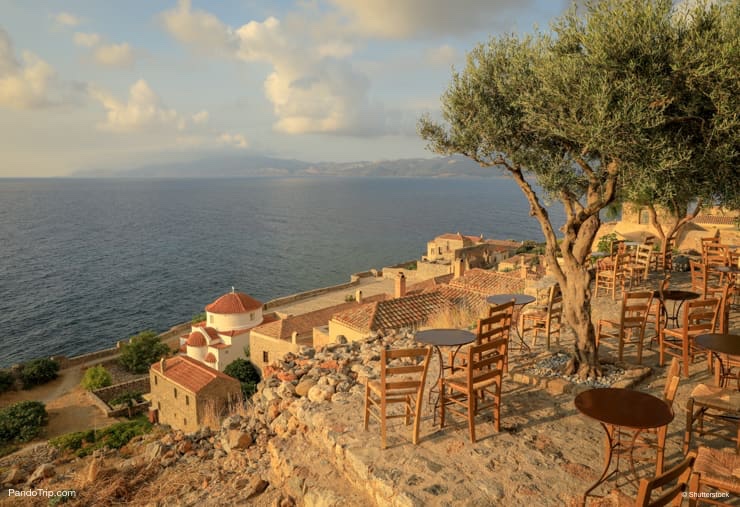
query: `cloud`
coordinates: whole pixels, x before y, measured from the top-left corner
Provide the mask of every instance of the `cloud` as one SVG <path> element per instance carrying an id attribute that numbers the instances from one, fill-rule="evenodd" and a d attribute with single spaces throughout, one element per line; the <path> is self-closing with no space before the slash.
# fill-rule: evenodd
<path id="1" fill-rule="evenodd" d="M 223 144 L 237 148 L 242 149 L 248 148 L 249 144 L 246 138 L 243 134 L 235 133 L 236 134 L 228 133 L 222 133 L 219 137 L 219 141 Z"/>
<path id="2" fill-rule="evenodd" d="M 433 65 L 448 66 L 456 62 L 460 57 L 459 52 L 451 46 L 446 44 L 441 46 L 427 50 L 425 55 L 425 59 L 428 63 Z"/>
<path id="3" fill-rule="evenodd" d="M 55 75 L 54 69 L 44 61 L 26 50 L 22 54 L 23 63 L 19 62 L 14 55 L 13 46 L 9 35 L 0 27 L 0 106 L 15 109 L 27 109 L 46 106 L 50 104 L 48 96 L 50 85 Z"/>
<path id="4" fill-rule="evenodd" d="M 95 61 L 101 65 L 113 67 L 131 67 L 134 62 L 134 53 L 131 47 L 127 42 L 119 44 L 101 45 L 94 49 L 93 56 Z"/>
<path id="5" fill-rule="evenodd" d="M 209 112 L 205 110 L 203 110 L 199 112 L 192 115 L 192 122 L 197 125 L 207 123 L 209 119 Z"/>
<path id="6" fill-rule="evenodd" d="M 79 46 L 86 47 L 90 48 L 98 45 L 101 41 L 101 36 L 96 33 L 91 33 L 75 32 L 73 39 L 75 44 Z"/>
<path id="7" fill-rule="evenodd" d="M 179 0 L 177 7 L 162 13 L 160 17 L 165 30 L 177 40 L 182 43 L 190 45 L 200 52 L 211 53 L 232 53 L 234 48 L 234 40 L 229 28 L 215 16 L 202 10 L 191 10 L 191 0 Z"/>
<path id="8" fill-rule="evenodd" d="M 54 16 L 54 21 L 58 24 L 64 26 L 76 26 L 82 23 L 82 19 L 77 16 L 67 12 L 60 12 Z"/>
<path id="9" fill-rule="evenodd" d="M 394 39 L 448 35 L 463 35 L 479 29 L 488 30 L 505 27 L 513 17 L 513 10 L 522 10 L 534 6 L 536 2 L 532 0 L 469 0 L 462 2 L 443 0 L 330 0 L 348 20 L 352 31 L 367 37 Z"/>
<path id="10" fill-rule="evenodd" d="M 101 103 L 107 111 L 107 118 L 105 123 L 99 125 L 100 129 L 118 132 L 129 132 L 156 127 L 167 127 L 182 130 L 185 126 L 185 120 L 176 110 L 166 108 L 160 99 L 142 78 L 130 87 L 128 101 L 123 103 L 106 91 L 96 87 L 91 87 L 90 92 L 91 97 Z"/>

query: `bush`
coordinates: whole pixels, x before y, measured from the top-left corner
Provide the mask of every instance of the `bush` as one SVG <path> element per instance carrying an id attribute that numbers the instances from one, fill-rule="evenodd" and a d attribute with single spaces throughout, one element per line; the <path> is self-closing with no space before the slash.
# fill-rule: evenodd
<path id="1" fill-rule="evenodd" d="M 106 447 L 120 449 L 136 436 L 146 434 L 152 429 L 152 425 L 144 418 L 117 423 L 101 430 L 91 430 L 71 433 L 49 440 L 49 444 L 61 450 L 74 451 L 76 455 L 82 457 L 91 454 L 94 450 Z"/>
<path id="2" fill-rule="evenodd" d="M 597 244 L 597 250 L 600 252 L 604 252 L 609 253 L 611 250 L 611 244 L 617 240 L 617 233 L 611 233 L 605 235 L 600 238 Z"/>
<path id="3" fill-rule="evenodd" d="M 190 323 L 195 324 L 206 320 L 206 314 L 204 311 L 193 316 Z"/>
<path id="4" fill-rule="evenodd" d="M 150 366 L 161 358 L 167 356 L 170 351 L 168 346 L 162 342 L 154 331 L 145 331 L 131 338 L 129 343 L 125 343 L 121 348 L 120 363 L 127 371 L 134 373 L 144 373 L 148 372 Z"/>
<path id="5" fill-rule="evenodd" d="M 48 416 L 43 403 L 36 401 L 23 401 L 0 410 L 0 444 L 4 444 L 14 442 L 26 442 L 33 439 L 40 433 L 41 427 L 48 422 Z"/>
<path id="6" fill-rule="evenodd" d="M 100 388 L 110 386 L 112 383 L 112 378 L 110 373 L 101 365 L 97 365 L 87 369 L 81 382 L 82 387 L 89 391 L 93 391 Z"/>
<path id="7" fill-rule="evenodd" d="M 34 386 L 46 383 L 57 378 L 60 367 L 57 362 L 49 358 L 40 358 L 23 363 L 20 375 L 25 390 Z"/>
<path id="8" fill-rule="evenodd" d="M 239 358 L 232 362 L 224 368 L 224 373 L 242 382 L 251 382 L 258 383 L 260 380 L 260 374 L 251 362 L 243 358 Z"/>
<path id="9" fill-rule="evenodd" d="M 4 370 L 0 370 L 0 394 L 10 389 L 15 383 L 15 379 L 13 375 L 9 372 Z"/>
<path id="10" fill-rule="evenodd" d="M 241 389 L 244 399 L 249 399 L 257 390 L 257 382 L 240 382 Z"/>

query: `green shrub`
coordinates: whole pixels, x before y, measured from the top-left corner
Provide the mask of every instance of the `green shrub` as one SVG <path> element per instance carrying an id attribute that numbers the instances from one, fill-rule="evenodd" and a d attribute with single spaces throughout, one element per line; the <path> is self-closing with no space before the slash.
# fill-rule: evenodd
<path id="1" fill-rule="evenodd" d="M 15 383 L 15 379 L 13 375 L 9 372 L 5 370 L 0 370 L 0 394 L 10 389 Z"/>
<path id="2" fill-rule="evenodd" d="M 609 253 L 611 250 L 611 246 L 613 242 L 617 240 L 617 233 L 611 233 L 605 235 L 600 238 L 597 244 L 597 250 L 600 252 L 604 252 Z"/>
<path id="3" fill-rule="evenodd" d="M 99 430 L 92 430 L 71 433 L 49 440 L 49 444 L 60 450 L 71 451 L 81 457 L 91 454 L 94 450 L 106 447 L 120 449 L 136 436 L 145 434 L 152 430 L 152 426 L 144 417 L 130 421 L 121 422 Z"/>
<path id="4" fill-rule="evenodd" d="M 82 387 L 87 390 L 91 391 L 112 385 L 112 375 L 101 365 L 97 365 L 87 369 L 81 382 Z"/>
<path id="5" fill-rule="evenodd" d="M 224 373 L 242 382 L 251 382 L 258 383 L 260 380 L 260 374 L 251 362 L 243 358 L 239 358 L 230 363 L 224 370 Z"/>
<path id="6" fill-rule="evenodd" d="M 148 372 L 150 366 L 161 358 L 167 356 L 170 352 L 169 348 L 158 336 L 154 331 L 145 331 L 131 338 L 129 343 L 125 343 L 121 348 L 120 363 L 127 371 L 134 373 L 144 373 Z"/>
<path id="7" fill-rule="evenodd" d="M 32 360 L 23 364 L 20 376 L 25 390 L 34 386 L 46 383 L 57 378 L 60 367 L 57 362 L 49 358 L 42 358 Z"/>
<path id="8" fill-rule="evenodd" d="M 193 316 L 191 320 L 191 323 L 195 324 L 206 320 L 206 314 L 204 311 Z"/>
<path id="9" fill-rule="evenodd" d="M 131 405 L 143 401 L 143 393 L 136 391 L 126 391 L 120 395 L 110 400 L 108 404 L 112 406 L 123 405 Z"/>
<path id="10" fill-rule="evenodd" d="M 257 390 L 257 382 L 240 382 L 241 389 L 244 399 L 249 399 Z"/>
<path id="11" fill-rule="evenodd" d="M 31 440 L 39 434 L 42 426 L 48 422 L 48 416 L 43 403 L 36 401 L 23 401 L 0 410 L 0 444 L 4 444 L 14 442 L 26 442 Z"/>

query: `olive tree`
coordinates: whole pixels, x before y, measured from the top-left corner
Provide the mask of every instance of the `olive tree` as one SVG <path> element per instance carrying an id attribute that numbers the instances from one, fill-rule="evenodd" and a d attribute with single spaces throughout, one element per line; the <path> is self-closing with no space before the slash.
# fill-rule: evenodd
<path id="1" fill-rule="evenodd" d="M 442 154 L 462 154 L 485 166 L 499 166 L 515 180 L 529 202 L 530 214 L 537 219 L 546 240 L 546 259 L 564 294 L 564 319 L 577 336 L 571 369 L 583 377 L 600 375 L 591 310 L 591 276 L 588 259 L 600 222 L 600 212 L 623 197 L 639 196 L 665 202 L 689 189 L 690 196 L 735 202 L 738 184 L 737 65 L 738 2 L 713 4 L 677 14 L 670 0 L 606 0 L 587 3 L 583 15 L 575 7 L 551 25 L 551 30 L 521 37 L 510 35 L 494 38 L 470 51 L 464 71 L 453 73 L 451 84 L 442 97 L 442 122 L 426 116 L 419 121 L 418 130 L 433 151 Z M 560 244 L 545 205 L 547 199 L 560 200 L 567 216 Z M 680 183 L 686 179 L 696 181 L 690 185 Z"/>

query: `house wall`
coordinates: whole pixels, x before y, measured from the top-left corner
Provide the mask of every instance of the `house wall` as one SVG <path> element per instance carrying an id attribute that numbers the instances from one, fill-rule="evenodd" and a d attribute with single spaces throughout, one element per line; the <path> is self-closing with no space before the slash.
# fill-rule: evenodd
<path id="1" fill-rule="evenodd" d="M 166 369 L 163 376 L 150 368 L 150 381 L 152 408 L 158 410 L 160 423 L 169 425 L 174 428 L 183 430 L 187 433 L 195 432 L 199 428 L 195 394 L 184 389 L 166 378 Z"/>
<path id="2" fill-rule="evenodd" d="M 260 324 L 263 320 L 262 309 L 260 308 L 247 313 L 221 314 L 207 312 L 207 325 L 221 331 L 250 328 Z"/>
<path id="3" fill-rule="evenodd" d="M 331 343 L 330 338 L 329 329 L 328 324 L 327 326 L 317 327 L 313 329 L 312 346 L 317 350 Z"/>
<path id="4" fill-rule="evenodd" d="M 208 425 L 215 425 L 210 429 L 217 430 L 220 426 L 220 421 L 229 405 L 237 402 L 242 399 L 241 387 L 239 382 L 235 379 L 231 380 L 216 378 L 199 392 L 197 396 L 197 413 L 196 424 L 198 428 Z"/>
<path id="5" fill-rule="evenodd" d="M 250 360 L 255 367 L 262 373 L 265 366 L 277 359 L 282 358 L 285 353 L 292 352 L 297 353 L 301 345 L 297 343 L 295 344 L 288 340 L 281 340 L 252 331 L 250 334 L 249 344 L 250 354 Z M 267 361 L 264 361 L 264 356 L 267 352 Z M 308 336 L 309 342 L 312 336 Z"/>
<path id="6" fill-rule="evenodd" d="M 367 337 L 370 332 L 364 332 L 358 331 L 337 321 L 331 320 L 329 323 L 329 342 L 333 343 L 337 341 L 337 336 L 344 335 L 348 341 L 358 341 Z"/>

